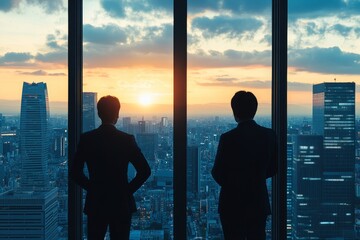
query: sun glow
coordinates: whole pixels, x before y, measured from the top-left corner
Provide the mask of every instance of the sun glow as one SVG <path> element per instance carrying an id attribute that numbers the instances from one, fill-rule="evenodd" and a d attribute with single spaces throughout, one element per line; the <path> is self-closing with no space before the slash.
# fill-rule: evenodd
<path id="1" fill-rule="evenodd" d="M 148 106 L 152 104 L 153 102 L 153 97 L 149 94 L 141 94 L 138 99 L 138 100 L 140 104 L 140 105 L 144 106 Z"/>

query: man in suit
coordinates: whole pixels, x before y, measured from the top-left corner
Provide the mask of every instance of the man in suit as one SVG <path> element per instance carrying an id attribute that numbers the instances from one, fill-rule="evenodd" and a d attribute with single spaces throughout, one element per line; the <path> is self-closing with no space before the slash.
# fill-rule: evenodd
<path id="1" fill-rule="evenodd" d="M 212 175 L 215 180 L 221 187 L 218 209 L 225 239 L 228 240 L 239 240 L 243 239 L 252 240 L 265 240 L 266 236 L 265 229 L 267 216 L 271 213 L 268 192 L 266 184 L 266 179 L 275 175 L 277 170 L 276 143 L 276 136 L 273 130 L 258 125 L 253 119 L 256 112 L 258 103 L 256 98 L 251 92 L 239 91 L 233 97 L 231 101 L 231 105 L 234 117 L 238 124 L 237 127 L 221 135 L 216 156 L 214 165 L 212 171 Z"/>
<path id="2" fill-rule="evenodd" d="M 133 135 L 130 135 L 116 129 L 115 125 L 119 117 L 120 103 L 116 97 L 110 96 L 105 96 L 100 99 L 97 104 L 98 114 L 102 122 L 101 126 L 94 130 L 82 134 L 79 142 L 77 151 L 74 157 L 70 173 L 70 177 L 87 192 L 84 212 L 88 218 L 88 240 L 103 240 L 109 225 L 110 238 L 124 240 L 129 238 L 132 213 L 136 211 L 135 201 L 133 194 L 140 188 L 150 175 L 150 167 L 136 143 Z M 136 168 L 136 177 L 129 182 L 128 179 L 128 166 L 130 162 Z M 85 162 L 90 176 L 86 177 L 83 171 Z"/>

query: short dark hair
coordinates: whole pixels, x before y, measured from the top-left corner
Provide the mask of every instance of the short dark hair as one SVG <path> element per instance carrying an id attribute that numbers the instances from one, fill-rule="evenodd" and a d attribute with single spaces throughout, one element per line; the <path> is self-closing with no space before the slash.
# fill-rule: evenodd
<path id="1" fill-rule="evenodd" d="M 108 95 L 108 96 L 101 97 L 97 104 L 98 115 L 103 122 L 107 122 L 112 121 L 115 119 L 117 119 L 121 105 L 120 107 L 120 103 L 117 97 L 112 96 Z"/>
<path id="2" fill-rule="evenodd" d="M 238 120 L 248 120 L 253 119 L 256 113 L 258 105 L 257 99 L 253 93 L 245 91 L 237 91 L 231 100 L 231 105 L 235 119 Z"/>

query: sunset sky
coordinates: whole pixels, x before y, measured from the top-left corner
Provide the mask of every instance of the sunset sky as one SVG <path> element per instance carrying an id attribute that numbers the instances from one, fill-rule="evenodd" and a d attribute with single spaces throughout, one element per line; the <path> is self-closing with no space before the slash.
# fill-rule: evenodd
<path id="1" fill-rule="evenodd" d="M 84 0 L 83 26 L 84 44 L 84 91 L 98 92 L 98 97 L 109 94 L 118 96 L 123 104 L 123 110 L 126 115 L 141 111 L 154 114 L 171 111 L 173 84 L 173 25 L 172 0 Z M 264 114 L 270 113 L 271 93 L 271 0 L 201 0 L 203 1 L 188 1 L 188 109 L 190 113 L 208 113 L 212 115 L 231 114 L 229 102 L 235 91 L 242 90 L 253 91 L 260 101 L 259 113 Z M 66 111 L 67 91 L 67 0 L 0 0 L 0 113 L 14 114 L 20 110 L 20 103 L 22 82 L 47 82 L 51 111 L 55 113 Z M 311 114 L 312 84 L 331 81 L 360 83 L 360 0 L 289 0 L 288 73 L 288 98 L 289 114 Z"/>

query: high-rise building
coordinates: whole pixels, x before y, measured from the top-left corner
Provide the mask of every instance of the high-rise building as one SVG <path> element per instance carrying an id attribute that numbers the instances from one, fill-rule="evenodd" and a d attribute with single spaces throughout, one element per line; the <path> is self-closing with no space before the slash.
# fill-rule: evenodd
<path id="1" fill-rule="evenodd" d="M 321 202 L 320 239 L 354 239 L 354 212 L 355 186 L 354 182 L 355 168 L 355 83 L 345 83 L 330 82 L 319 84 L 313 86 L 313 133 L 323 136 L 323 156 L 322 173 Z"/>
<path id="2" fill-rule="evenodd" d="M 47 178 L 48 174 L 47 169 L 49 142 L 48 130 L 49 110 L 48 96 L 46 83 L 28 83 L 24 82 L 23 84 L 21 105 L 20 126 L 20 148 L 22 164 L 21 179 L 21 188 L 31 190 L 35 189 L 37 190 L 46 188 L 48 185 L 48 180 Z"/>
<path id="3" fill-rule="evenodd" d="M 287 190 L 286 188 L 287 195 L 287 239 L 292 239 L 292 210 L 293 212 L 292 205 L 292 188 L 293 168 L 293 141 L 291 137 L 292 136 L 288 136 L 287 145 Z"/>
<path id="4" fill-rule="evenodd" d="M 58 213 L 57 190 L 58 189 L 54 188 L 52 190 L 43 192 L 31 192 L 31 191 L 19 193 L 15 193 L 10 191 L 0 194 L 0 239 L 23 239 L 46 240 L 59 240 L 58 231 Z"/>
<path id="5" fill-rule="evenodd" d="M 292 239 L 321 239 L 319 233 L 320 216 L 319 209 L 321 209 L 321 190 L 320 192 L 322 181 L 323 137 L 318 135 L 297 135 L 293 137 L 294 144 L 293 153 L 293 170 L 292 193 Z"/>
<path id="6" fill-rule="evenodd" d="M 3 116 L 0 112 L 0 133 L 2 128 L 3 122 Z"/>
<path id="7" fill-rule="evenodd" d="M 193 194 L 191 195 L 196 196 L 199 194 L 200 188 L 200 164 L 199 151 L 199 147 L 197 146 L 187 146 L 187 192 Z"/>
<path id="8" fill-rule="evenodd" d="M 97 93 L 95 92 L 84 92 L 83 95 L 83 132 L 91 131 L 97 127 L 97 122 L 96 124 L 97 116 Z"/>
<path id="9" fill-rule="evenodd" d="M 146 122 L 143 118 L 141 121 L 138 121 L 138 133 L 146 133 Z"/>
<path id="10" fill-rule="evenodd" d="M 55 158 L 58 158 L 65 157 L 67 152 L 66 150 L 67 148 L 67 129 L 59 128 L 54 128 L 52 132 L 53 132 L 52 141 L 51 153 L 53 154 Z"/>
<path id="11" fill-rule="evenodd" d="M 140 134 L 136 134 L 136 139 L 139 146 L 146 159 L 151 162 L 154 162 L 155 160 L 155 152 L 157 148 L 158 142 L 158 134 L 152 133 L 138 133 Z"/>
<path id="12" fill-rule="evenodd" d="M 131 134 L 133 133 L 132 128 L 131 121 L 131 117 L 123 117 L 122 122 L 123 131 L 127 133 Z"/>

